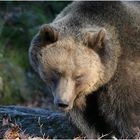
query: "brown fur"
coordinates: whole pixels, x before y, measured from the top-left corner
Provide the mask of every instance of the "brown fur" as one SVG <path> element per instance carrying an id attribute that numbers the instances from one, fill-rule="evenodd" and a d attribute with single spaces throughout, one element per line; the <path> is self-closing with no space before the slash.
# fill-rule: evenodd
<path id="1" fill-rule="evenodd" d="M 139 29 L 140 21 L 139 10 L 140 4 L 131 2 L 86 2 L 74 2 L 63 10 L 50 25 L 43 25 L 38 33 L 32 41 L 29 53 L 30 61 L 34 69 L 39 73 L 41 77 L 51 88 L 54 98 L 54 104 L 60 105 L 57 103 L 63 103 L 64 110 L 68 112 L 76 126 L 89 138 L 97 138 L 103 134 L 113 134 L 118 138 L 139 138 L 140 134 L 140 65 L 140 27 Z"/>
<path id="2" fill-rule="evenodd" d="M 68 84 L 73 85 L 71 88 L 71 86 L 67 86 L 67 92 L 65 93 L 68 99 L 73 98 L 72 100 L 74 100 L 77 96 L 79 96 L 74 93 L 81 94 L 84 92 L 84 94 L 87 94 L 95 90 L 99 87 L 99 84 L 102 84 L 104 81 L 103 77 L 104 73 L 103 69 L 105 69 L 103 65 L 101 64 L 99 56 L 93 51 L 89 48 L 79 43 L 77 43 L 72 39 L 68 39 L 67 37 L 67 40 L 59 41 L 46 47 L 42 48 L 41 52 L 40 63 L 41 64 L 39 72 L 42 78 L 45 82 L 46 73 L 52 70 L 56 70 L 56 71 L 61 73 L 61 75 L 64 79 L 65 81 L 65 78 L 70 78 Z M 76 90 L 69 97 L 68 91 L 71 91 L 73 86 L 80 84 L 77 82 L 76 84 L 75 79 L 78 75 L 83 75 L 82 80 L 80 81 L 84 82 L 72 90 Z M 60 80 L 60 83 L 59 88 L 57 92 L 56 91 L 57 95 L 61 90 L 62 93 L 63 86 L 67 84 L 62 79 L 62 85 Z M 47 72 L 42 72 L 42 70 L 46 71 Z M 90 73 L 87 76 L 86 73 Z M 47 81 L 49 77 L 49 75 L 48 74 Z M 53 56 L 53 57 L 50 56 L 54 55 Z M 63 95 L 58 95 L 61 96 Z"/>

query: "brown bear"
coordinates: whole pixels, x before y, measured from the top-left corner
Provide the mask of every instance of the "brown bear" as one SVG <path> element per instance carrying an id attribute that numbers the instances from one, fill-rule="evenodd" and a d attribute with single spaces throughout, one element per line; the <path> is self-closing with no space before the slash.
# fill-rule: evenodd
<path id="1" fill-rule="evenodd" d="M 29 58 L 31 64 L 35 70 L 50 88 L 54 97 L 54 103 L 69 114 L 76 126 L 89 138 L 98 138 L 103 135 L 111 138 L 112 134 L 119 138 L 140 138 L 140 2 L 123 2 L 119 1 L 113 2 L 96 2 L 76 1 L 66 7 L 56 18 L 52 23 L 43 25 L 37 34 L 33 39 L 29 51 Z"/>

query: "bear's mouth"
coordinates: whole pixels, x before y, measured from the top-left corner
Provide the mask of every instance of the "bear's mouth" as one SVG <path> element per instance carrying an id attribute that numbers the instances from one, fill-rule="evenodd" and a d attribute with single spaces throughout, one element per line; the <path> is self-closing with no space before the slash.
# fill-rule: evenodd
<path id="1" fill-rule="evenodd" d="M 75 107 L 79 107 L 80 108 L 85 106 L 85 96 L 87 95 L 79 94 L 78 95 L 74 97 L 71 101 L 67 101 L 67 102 L 61 99 L 62 98 L 56 99 L 58 98 L 55 99 L 54 97 L 54 103 L 58 108 L 60 110 L 64 112 L 68 112 L 74 108 Z"/>
<path id="2" fill-rule="evenodd" d="M 85 95 L 78 95 L 74 100 L 73 102 L 69 103 L 69 105 L 65 106 L 66 105 L 62 105 L 58 106 L 59 109 L 64 112 L 68 112 L 72 110 L 73 108 L 77 106 L 77 107 L 82 108 L 80 107 L 85 107 Z"/>
<path id="3" fill-rule="evenodd" d="M 74 98 L 74 100 L 68 103 L 64 102 L 61 102 L 57 103 L 59 102 L 55 103 L 54 101 L 54 103 L 58 108 L 60 110 L 64 112 L 68 112 L 68 111 L 72 110 L 75 103 L 74 104 L 75 100 Z"/>
<path id="4" fill-rule="evenodd" d="M 72 109 L 73 107 L 73 102 L 69 102 L 63 101 L 60 99 L 54 99 L 54 103 L 58 108 L 59 109 L 62 111 L 66 112 Z"/>
<path id="5" fill-rule="evenodd" d="M 60 108 L 58 109 L 64 112 L 70 112 L 68 111 L 72 110 L 73 106 L 69 106 L 65 108 L 61 107 L 57 107 Z"/>

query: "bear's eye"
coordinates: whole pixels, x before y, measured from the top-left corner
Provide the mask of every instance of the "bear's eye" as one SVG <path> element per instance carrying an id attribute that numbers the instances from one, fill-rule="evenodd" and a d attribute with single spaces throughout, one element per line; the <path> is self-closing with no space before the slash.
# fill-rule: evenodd
<path id="1" fill-rule="evenodd" d="M 60 76 L 63 74 L 57 70 L 52 70 L 52 74 L 55 76 L 61 77 Z"/>
<path id="2" fill-rule="evenodd" d="M 58 78 L 53 76 L 51 79 L 50 79 L 53 84 L 56 85 L 58 81 Z"/>
<path id="3" fill-rule="evenodd" d="M 83 75 L 78 75 L 74 78 L 77 83 L 80 83 L 83 78 Z"/>
<path id="4" fill-rule="evenodd" d="M 58 82 L 62 74 L 63 73 L 59 73 L 61 72 L 55 70 L 51 70 L 51 79 L 50 77 L 51 82 L 55 85 L 57 85 Z"/>

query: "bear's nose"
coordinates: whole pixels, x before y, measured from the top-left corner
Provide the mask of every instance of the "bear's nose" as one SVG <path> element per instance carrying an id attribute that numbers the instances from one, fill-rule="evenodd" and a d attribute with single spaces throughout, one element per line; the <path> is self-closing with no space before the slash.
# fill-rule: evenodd
<path id="1" fill-rule="evenodd" d="M 60 100 L 55 100 L 54 103 L 59 107 L 63 108 L 67 108 L 69 106 L 68 103 L 65 102 Z"/>
<path id="2" fill-rule="evenodd" d="M 68 106 L 68 104 L 60 103 L 58 103 L 57 106 L 63 108 L 69 107 Z"/>

